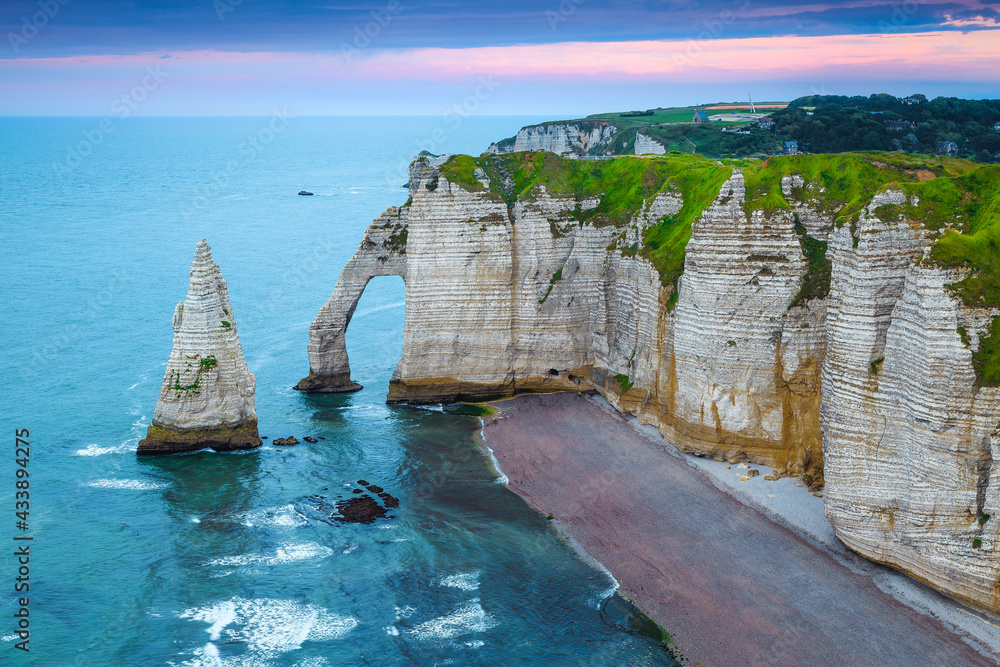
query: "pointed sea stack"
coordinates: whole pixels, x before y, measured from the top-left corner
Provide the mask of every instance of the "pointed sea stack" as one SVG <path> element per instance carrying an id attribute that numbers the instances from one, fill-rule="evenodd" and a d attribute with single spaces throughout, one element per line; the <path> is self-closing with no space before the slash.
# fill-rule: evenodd
<path id="1" fill-rule="evenodd" d="M 256 448 L 261 445 L 254 404 L 255 378 L 247 366 L 238 337 L 227 287 L 218 265 L 212 259 L 210 248 L 204 238 L 197 246 L 191 269 L 189 290 L 185 301 L 177 305 L 173 318 L 174 339 L 160 394 L 146 438 L 139 442 L 137 454 L 166 454 L 210 448 L 219 451 Z"/>

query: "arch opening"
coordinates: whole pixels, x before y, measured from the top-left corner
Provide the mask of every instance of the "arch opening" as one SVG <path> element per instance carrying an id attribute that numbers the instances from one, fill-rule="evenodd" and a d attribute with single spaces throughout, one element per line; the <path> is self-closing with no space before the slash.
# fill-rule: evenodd
<path id="1" fill-rule="evenodd" d="M 363 386 L 378 387 L 383 392 L 395 373 L 402 356 L 403 336 L 405 321 L 405 281 L 400 276 L 374 276 L 363 289 L 348 320 L 345 335 L 346 351 L 350 366 L 351 379 Z"/>

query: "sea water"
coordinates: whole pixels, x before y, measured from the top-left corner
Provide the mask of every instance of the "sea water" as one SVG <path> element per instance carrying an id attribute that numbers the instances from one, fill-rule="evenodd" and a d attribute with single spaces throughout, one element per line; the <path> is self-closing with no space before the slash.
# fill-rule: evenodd
<path id="1" fill-rule="evenodd" d="M 673 663 L 654 640 L 626 631 L 628 622 L 610 616 L 605 601 L 615 588 L 609 576 L 574 553 L 548 522 L 502 484 L 475 439 L 480 421 L 452 407 L 422 408 L 385 404 L 388 381 L 401 353 L 405 288 L 401 278 L 375 278 L 364 293 L 346 337 L 354 377 L 365 389 L 349 395 L 312 396 L 291 389 L 308 371 L 308 328 L 373 217 L 406 200 L 407 163 L 419 151 L 478 153 L 534 118 L 300 118 L 132 118 L 94 119 L 0 119 L 0 251 L 3 260 L 0 395 L 6 439 L 0 469 L 0 662 L 5 664 L 90 665 L 654 665 Z M 230 454 L 207 452 L 160 458 L 136 458 L 136 446 L 150 422 L 171 345 L 173 308 L 185 297 L 195 243 L 206 237 L 226 279 L 244 353 L 257 381 L 256 403 L 261 435 L 323 438 L 316 443 Z M 328 522 L 317 504 L 347 497 L 359 479 L 382 487 L 401 501 L 388 517 L 369 525 Z M 30 430 L 30 506 L 25 529 L 16 527 L 15 429 Z M 30 592 L 15 593 L 14 536 L 30 537 Z M 30 654 L 19 650 L 15 613 L 25 596 L 30 610 Z"/>

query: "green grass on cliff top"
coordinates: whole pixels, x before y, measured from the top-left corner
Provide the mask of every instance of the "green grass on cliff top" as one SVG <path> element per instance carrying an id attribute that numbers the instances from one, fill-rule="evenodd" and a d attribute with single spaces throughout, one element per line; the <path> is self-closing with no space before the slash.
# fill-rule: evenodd
<path id="1" fill-rule="evenodd" d="M 791 210 L 793 204 L 808 202 L 833 219 L 835 225 L 854 224 L 875 194 L 890 189 L 902 190 L 910 200 L 901 206 L 882 207 L 880 217 L 896 214 L 941 236 L 930 253 L 932 261 L 944 267 L 969 269 L 969 276 L 951 286 L 957 296 L 968 306 L 1000 308 L 1000 167 L 952 158 L 875 152 L 785 156 L 762 161 L 749 159 L 716 161 L 697 155 L 671 154 L 649 158 L 624 156 L 608 160 L 571 160 L 545 152 L 455 157 L 441 167 L 442 176 L 468 190 L 486 190 L 472 175 L 480 167 L 490 176 L 490 192 L 511 207 L 519 200 L 534 198 L 540 185 L 554 195 L 573 197 L 577 202 L 596 197 L 601 200 L 597 207 L 584 212 L 579 205 L 572 215 L 580 224 L 626 226 L 661 190 L 679 193 L 685 202 L 677 215 L 664 217 L 647 231 L 641 253 L 657 267 L 663 284 L 676 284 L 682 270 L 693 223 L 714 200 L 735 166 L 742 168 L 746 180 L 746 210 Z M 980 385 L 1000 386 L 1000 319 L 994 321 L 974 358 Z M 781 191 L 782 176 L 801 175 L 807 185 L 786 196 Z M 825 249 L 811 248 L 810 271 L 823 271 L 826 264 Z M 825 295 L 821 288 L 809 297 Z M 820 278 L 806 275 L 806 282 Z"/>
<path id="2" fill-rule="evenodd" d="M 520 199 L 529 199 L 536 195 L 538 186 L 544 186 L 551 195 L 572 197 L 578 202 L 597 197 L 601 202 L 594 208 L 583 210 L 579 205 L 572 215 L 580 224 L 624 226 L 628 224 L 658 192 L 667 191 L 679 193 L 683 200 L 683 207 L 676 216 L 663 218 L 647 231 L 642 254 L 656 266 L 664 284 L 675 283 L 683 270 L 685 248 L 690 237 L 692 223 L 715 199 L 722 185 L 732 175 L 732 166 L 696 155 L 672 155 L 654 158 L 624 156 L 609 160 L 578 160 L 562 158 L 550 152 L 540 151 L 472 157 L 456 156 L 441 167 L 441 173 L 450 181 L 468 190 L 481 191 L 486 189 L 472 176 L 475 168 L 483 168 L 490 178 L 490 188 L 494 195 L 503 198 L 510 208 Z"/>

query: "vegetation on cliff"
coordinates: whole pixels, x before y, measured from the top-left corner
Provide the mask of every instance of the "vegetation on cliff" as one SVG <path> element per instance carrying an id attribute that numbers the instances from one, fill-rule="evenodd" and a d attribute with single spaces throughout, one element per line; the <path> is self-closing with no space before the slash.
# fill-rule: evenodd
<path id="1" fill-rule="evenodd" d="M 902 99 L 885 94 L 866 96 L 810 96 L 796 99 L 786 108 L 775 112 L 772 117 L 776 124 L 775 133 L 780 139 L 797 141 L 800 149 L 816 153 L 833 153 L 858 150 L 903 151 L 910 153 L 934 154 L 943 151 L 984 162 L 1000 162 L 1000 134 L 993 128 L 1000 120 L 1000 100 L 971 100 L 941 97 L 929 100 L 921 94 Z M 940 146 L 944 142 L 950 142 L 952 146 Z"/>
<path id="2" fill-rule="evenodd" d="M 904 219 L 940 236 L 932 249 L 931 260 L 943 267 L 964 269 L 968 275 L 951 286 L 958 298 L 971 307 L 1000 308 L 1000 168 L 955 158 L 875 152 L 784 156 L 761 161 L 749 159 L 717 161 L 691 154 L 671 154 L 653 157 L 624 156 L 606 160 L 575 160 L 543 152 L 454 157 L 440 168 L 447 180 L 471 191 L 487 191 L 475 174 L 477 169 L 489 177 L 489 192 L 512 208 L 518 201 L 532 200 L 543 186 L 551 195 L 573 198 L 577 204 L 570 214 L 577 225 L 628 227 L 660 191 L 681 196 L 684 205 L 676 215 L 663 217 L 645 230 L 642 246 L 623 250 L 628 257 L 639 253 L 657 267 L 662 283 L 675 285 L 684 268 L 685 250 L 695 221 L 714 200 L 735 166 L 743 169 L 746 187 L 746 209 L 796 215 L 795 227 L 808 268 L 801 287 L 791 306 L 827 296 L 831 269 L 826 242 L 810 237 L 794 211 L 802 205 L 829 217 L 837 227 L 846 223 L 854 229 L 875 195 L 891 189 L 905 193 L 902 204 L 886 204 L 870 212 L 883 220 Z M 994 321 L 973 357 L 980 385 L 1000 386 L 1000 322 Z M 783 177 L 801 177 L 786 195 L 782 188 Z"/>
<path id="3" fill-rule="evenodd" d="M 641 132 L 663 145 L 668 152 L 696 153 L 714 158 L 766 157 L 786 152 L 786 142 L 796 142 L 797 150 L 810 153 L 839 153 L 853 151 L 903 151 L 914 154 L 947 154 L 989 163 L 1000 162 L 1000 133 L 995 129 L 1000 120 L 1000 100 L 971 100 L 943 97 L 929 99 L 919 93 L 905 99 L 883 94 L 853 97 L 816 95 L 799 98 L 770 114 L 773 124 L 762 125 L 721 115 L 733 111 L 722 106 L 658 108 L 637 115 L 618 112 L 595 114 L 582 119 L 551 121 L 527 128 L 559 125 L 576 126 L 586 133 L 602 125 L 617 129 L 611 140 L 587 147 L 588 156 L 633 154 L 636 133 Z M 515 136 L 496 143 L 499 151 L 513 150 Z M 711 122 L 693 123 L 693 115 L 703 109 Z M 769 113 L 759 108 L 758 117 L 763 121 Z"/>

